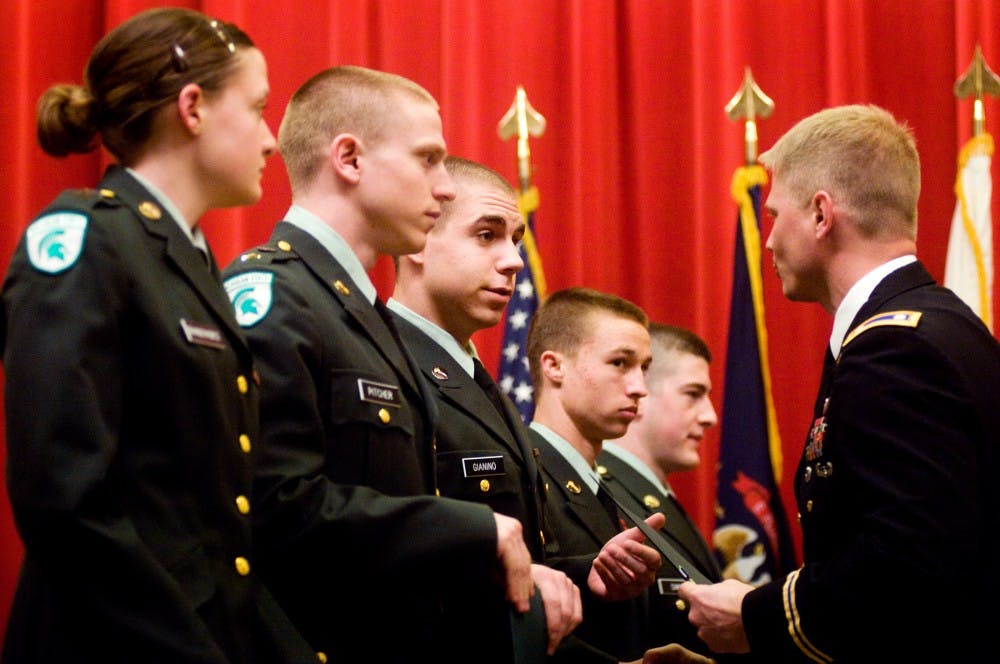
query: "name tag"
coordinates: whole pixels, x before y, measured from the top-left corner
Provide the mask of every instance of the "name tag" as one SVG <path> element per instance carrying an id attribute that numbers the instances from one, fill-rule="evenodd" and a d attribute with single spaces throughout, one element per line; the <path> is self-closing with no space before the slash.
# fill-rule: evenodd
<path id="1" fill-rule="evenodd" d="M 505 475 L 505 473 L 502 456 L 486 456 L 482 457 L 462 458 L 463 473 L 465 477 L 479 477 Z"/>
<path id="2" fill-rule="evenodd" d="M 401 407 L 402 400 L 399 387 L 393 385 L 385 384 L 363 379 L 358 379 L 358 387 L 361 401 L 396 407 Z"/>
<path id="3" fill-rule="evenodd" d="M 182 318 L 179 322 L 183 333 L 187 341 L 191 344 L 205 346 L 218 349 L 222 349 L 226 347 L 222 334 L 218 328 L 194 323 Z"/>
<path id="4" fill-rule="evenodd" d="M 657 584 L 659 595 L 677 595 L 679 586 L 685 582 L 685 579 L 679 578 L 657 578 Z"/>

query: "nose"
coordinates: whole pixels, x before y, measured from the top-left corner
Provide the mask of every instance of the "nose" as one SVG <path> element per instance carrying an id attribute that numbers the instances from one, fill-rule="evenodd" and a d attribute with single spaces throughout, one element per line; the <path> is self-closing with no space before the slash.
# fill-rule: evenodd
<path id="1" fill-rule="evenodd" d="M 699 414 L 699 422 L 704 428 L 708 428 L 714 426 L 718 423 L 717 413 L 711 401 L 706 397 L 702 408 Z"/>
<path id="2" fill-rule="evenodd" d="M 266 121 L 262 122 L 264 133 L 264 138 L 262 148 L 263 153 L 265 157 L 269 157 L 273 155 L 277 148 L 277 143 L 275 137 Z"/>
<path id="3" fill-rule="evenodd" d="M 637 400 L 647 396 L 648 392 L 645 380 L 645 374 L 641 367 L 637 366 L 628 373 L 628 383 L 627 388 L 629 396 Z"/>
<path id="4" fill-rule="evenodd" d="M 454 200 L 456 193 L 454 182 L 442 162 L 436 167 L 437 178 L 435 182 L 432 186 L 432 194 L 437 201 L 449 201 Z"/>
<path id="5" fill-rule="evenodd" d="M 521 271 L 524 267 L 524 261 L 520 255 L 520 250 L 516 244 L 504 242 L 502 254 L 498 259 L 497 270 L 500 274 L 514 275 Z"/>

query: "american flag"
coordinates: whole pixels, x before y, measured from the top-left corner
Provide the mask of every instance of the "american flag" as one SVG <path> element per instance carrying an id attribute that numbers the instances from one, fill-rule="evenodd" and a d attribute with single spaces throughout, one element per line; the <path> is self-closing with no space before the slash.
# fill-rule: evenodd
<path id="1" fill-rule="evenodd" d="M 545 281 L 540 258 L 534 239 L 533 229 L 534 213 L 538 206 L 539 199 L 537 189 L 533 186 L 519 195 L 519 206 L 526 221 L 527 228 L 520 247 L 520 254 L 525 266 L 515 279 L 515 291 L 506 311 L 499 369 L 499 384 L 501 389 L 514 403 L 523 420 L 527 423 L 531 421 L 534 409 L 533 392 L 526 349 L 528 329 L 532 317 L 545 295 Z"/>

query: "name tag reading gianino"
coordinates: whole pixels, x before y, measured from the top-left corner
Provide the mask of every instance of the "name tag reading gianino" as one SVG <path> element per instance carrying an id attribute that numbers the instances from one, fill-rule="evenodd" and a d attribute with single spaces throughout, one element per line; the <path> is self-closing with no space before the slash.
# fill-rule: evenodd
<path id="1" fill-rule="evenodd" d="M 463 458 L 462 461 L 463 473 L 465 477 L 476 477 L 497 476 L 505 474 L 503 461 L 503 457 L 499 455 L 497 456 L 487 456 Z"/>

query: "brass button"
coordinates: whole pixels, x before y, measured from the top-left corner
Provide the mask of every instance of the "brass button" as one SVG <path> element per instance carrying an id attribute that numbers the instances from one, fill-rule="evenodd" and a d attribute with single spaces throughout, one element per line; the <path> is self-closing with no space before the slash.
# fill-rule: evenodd
<path id="1" fill-rule="evenodd" d="M 346 296 L 350 294 L 350 290 L 342 281 L 338 279 L 333 284 L 335 289 L 342 294 Z"/>
<path id="2" fill-rule="evenodd" d="M 680 611 L 684 611 L 687 607 L 686 602 L 682 599 L 678 598 L 675 602 L 675 604 L 676 608 Z"/>
<path id="3" fill-rule="evenodd" d="M 565 486 L 571 493 L 575 494 L 579 494 L 583 491 L 578 484 L 572 480 L 568 480 Z"/>
<path id="4" fill-rule="evenodd" d="M 607 475 L 608 471 L 608 470 L 605 466 L 601 465 L 597 465 L 596 470 L 599 475 L 603 476 Z"/>
<path id="5" fill-rule="evenodd" d="M 490 483 L 488 479 L 482 479 L 480 482 L 480 488 L 481 492 L 485 493 L 489 492 L 491 487 Z"/>
<path id="6" fill-rule="evenodd" d="M 814 506 L 813 500 L 809 499 L 806 503 L 806 511 L 810 513 L 813 509 L 813 504 Z"/>
<path id="7" fill-rule="evenodd" d="M 240 394 L 245 394 L 248 392 L 249 388 L 248 382 L 245 376 L 239 375 L 237 378 L 237 387 Z"/>
<path id="8" fill-rule="evenodd" d="M 278 248 L 285 252 L 291 251 L 291 244 L 284 240 L 282 240 L 277 243 Z"/>
<path id="9" fill-rule="evenodd" d="M 242 556 L 238 556 L 234 561 L 236 572 L 241 576 L 247 576 L 250 572 L 250 565 L 248 560 Z"/>
<path id="10" fill-rule="evenodd" d="M 435 488 L 435 495 L 439 497 L 441 496 L 441 493 L 439 488 Z"/>
<path id="11" fill-rule="evenodd" d="M 102 197 L 107 198 L 114 198 L 115 196 L 114 191 L 105 188 L 100 190 L 99 193 Z"/>
<path id="12" fill-rule="evenodd" d="M 798 522 L 801 522 L 802 518 L 802 516 L 801 512 L 797 512 L 797 513 L 796 517 Z"/>
<path id="13" fill-rule="evenodd" d="M 328 661 L 327 655 L 323 652 L 321 651 L 317 651 L 316 656 L 318 661 L 322 664 L 326 664 Z"/>
<path id="14" fill-rule="evenodd" d="M 239 437 L 239 443 L 241 450 L 245 453 L 249 453 L 251 449 L 251 442 L 249 436 L 245 434 L 241 434 Z"/>
<path id="15" fill-rule="evenodd" d="M 378 416 L 382 423 L 386 424 L 390 422 L 391 416 L 389 412 L 385 408 L 381 408 L 378 412 Z"/>
<path id="16" fill-rule="evenodd" d="M 249 500 L 246 496 L 242 495 L 238 495 L 235 500 L 236 507 L 240 513 L 245 515 L 250 512 L 250 504 Z"/>
<path id="17" fill-rule="evenodd" d="M 643 502 L 646 507 L 652 509 L 656 509 L 660 507 L 661 503 L 659 499 L 655 496 L 651 494 L 646 494 L 643 498 Z"/>

